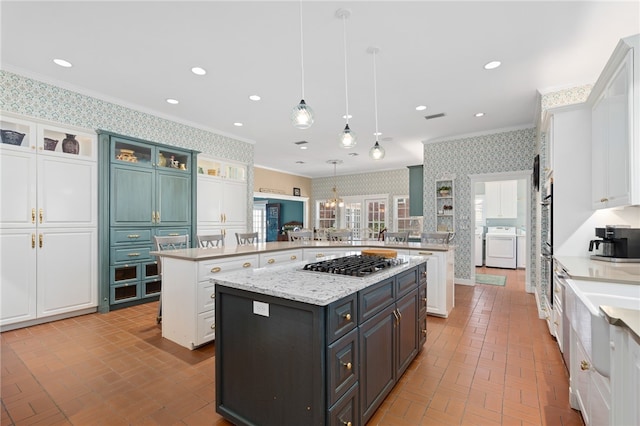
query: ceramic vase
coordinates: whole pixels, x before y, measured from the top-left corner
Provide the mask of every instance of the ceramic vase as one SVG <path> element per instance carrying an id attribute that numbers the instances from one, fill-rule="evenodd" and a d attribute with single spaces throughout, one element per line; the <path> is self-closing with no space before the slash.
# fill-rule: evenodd
<path id="1" fill-rule="evenodd" d="M 79 150 L 80 146 L 78 141 L 74 138 L 77 136 L 70 134 L 66 134 L 66 136 L 62 143 L 62 149 L 64 153 L 75 154 L 79 154 Z"/>

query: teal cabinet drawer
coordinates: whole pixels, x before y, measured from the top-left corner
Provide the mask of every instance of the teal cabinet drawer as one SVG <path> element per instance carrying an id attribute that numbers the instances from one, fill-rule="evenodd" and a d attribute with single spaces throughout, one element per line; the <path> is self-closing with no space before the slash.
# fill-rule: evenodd
<path id="1" fill-rule="evenodd" d="M 152 232 L 151 228 L 133 228 L 131 229 L 111 229 L 111 244 L 121 244 L 144 243 L 153 243 L 152 236 Z"/>
<path id="2" fill-rule="evenodd" d="M 138 263 L 133 263 L 131 264 L 126 264 L 111 266 L 110 271 L 110 283 L 114 285 L 135 282 L 140 280 L 141 273 L 140 264 Z"/>
<path id="3" fill-rule="evenodd" d="M 110 294 L 111 303 L 114 304 L 126 302 L 142 298 L 141 297 L 141 283 L 135 283 L 133 284 L 127 284 L 115 286 L 111 286 L 110 288 L 111 296 Z"/>
<path id="4" fill-rule="evenodd" d="M 153 251 L 150 245 L 145 246 L 123 247 L 117 247 L 111 249 L 111 259 L 113 264 L 124 263 L 132 263 L 146 261 L 151 260 L 155 260 L 155 257 L 150 255 L 150 251 Z"/>
<path id="5" fill-rule="evenodd" d="M 152 280 L 143 281 L 141 285 L 142 294 L 141 295 L 142 298 L 148 297 L 159 296 L 161 291 L 161 281 L 160 277 Z"/>

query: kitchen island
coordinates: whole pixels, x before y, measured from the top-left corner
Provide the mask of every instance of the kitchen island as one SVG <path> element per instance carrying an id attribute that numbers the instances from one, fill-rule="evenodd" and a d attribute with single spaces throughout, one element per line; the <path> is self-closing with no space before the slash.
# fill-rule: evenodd
<path id="1" fill-rule="evenodd" d="M 366 424 L 426 342 L 426 258 L 399 256 L 406 262 L 362 277 L 354 277 L 303 270 L 304 261 L 281 267 L 246 270 L 221 275 L 215 279 L 216 326 L 216 410 L 235 425 L 267 425 L 300 424 L 309 425 Z"/>

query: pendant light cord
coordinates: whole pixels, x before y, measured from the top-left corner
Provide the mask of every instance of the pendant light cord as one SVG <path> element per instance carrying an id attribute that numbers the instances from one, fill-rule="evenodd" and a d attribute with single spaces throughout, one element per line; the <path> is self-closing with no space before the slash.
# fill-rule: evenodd
<path id="1" fill-rule="evenodd" d="M 373 64 L 374 86 L 374 104 L 375 122 L 376 142 L 378 142 L 378 121 L 377 98 L 377 85 L 376 62 L 376 53 L 377 53 L 374 49 L 373 54 Z"/>
<path id="2" fill-rule="evenodd" d="M 347 47 L 346 36 L 347 38 L 346 31 L 346 15 L 343 15 L 343 38 L 344 58 L 344 62 L 345 84 L 345 91 L 346 113 L 345 117 L 347 126 L 349 124 L 349 120 L 348 105 L 349 104 L 348 97 L 348 83 L 347 60 Z"/>
<path id="3" fill-rule="evenodd" d="M 303 38 L 303 32 L 302 9 L 302 0 L 300 0 L 299 14 L 300 24 L 300 41 L 301 63 L 301 95 L 302 95 L 301 99 L 304 99 L 304 61 Z"/>

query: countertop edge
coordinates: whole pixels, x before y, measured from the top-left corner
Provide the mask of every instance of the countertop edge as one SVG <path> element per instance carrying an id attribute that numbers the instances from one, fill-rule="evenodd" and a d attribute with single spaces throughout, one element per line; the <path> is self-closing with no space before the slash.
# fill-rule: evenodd
<path id="1" fill-rule="evenodd" d="M 571 279 L 578 280 L 604 282 L 611 282 L 636 285 L 640 285 L 640 263 L 614 263 L 595 260 L 582 256 L 554 256 L 554 259 L 564 268 Z"/>
<path id="2" fill-rule="evenodd" d="M 598 309 L 603 313 L 609 324 L 627 329 L 635 341 L 640 345 L 640 310 L 636 310 L 623 308 L 614 307 L 606 305 L 601 305 Z"/>

